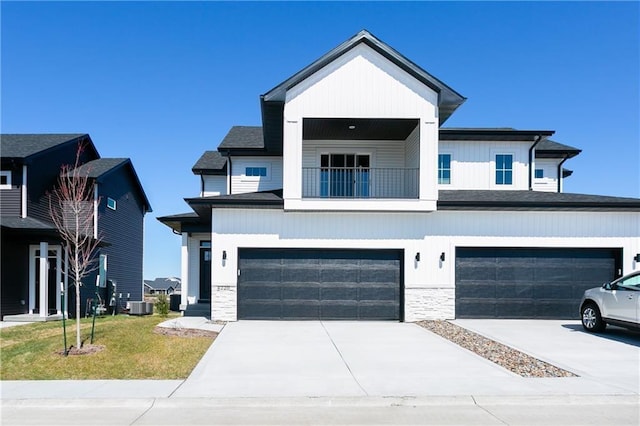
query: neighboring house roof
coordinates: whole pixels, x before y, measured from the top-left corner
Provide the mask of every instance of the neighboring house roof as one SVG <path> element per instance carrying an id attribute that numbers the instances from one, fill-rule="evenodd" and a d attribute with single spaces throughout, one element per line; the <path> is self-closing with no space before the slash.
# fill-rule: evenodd
<path id="1" fill-rule="evenodd" d="M 582 194 L 532 191 L 477 190 L 440 190 L 437 206 L 438 210 L 573 210 L 605 211 L 609 210 L 640 211 L 640 199 L 632 198 Z"/>
<path id="2" fill-rule="evenodd" d="M 111 173 L 123 167 L 126 167 L 133 179 L 136 185 L 136 189 L 139 193 L 145 205 L 146 212 L 151 212 L 152 208 L 133 165 L 129 158 L 101 158 L 85 163 L 76 169 L 79 175 L 88 177 L 94 179 L 98 182 L 103 182 L 106 177 Z"/>
<path id="3" fill-rule="evenodd" d="M 157 278 L 153 280 L 143 280 L 145 286 L 153 290 L 162 290 L 166 291 L 170 289 L 180 290 L 181 286 L 181 282 L 179 278 Z"/>
<path id="4" fill-rule="evenodd" d="M 30 217 L 23 218 L 19 217 L 14 217 L 2 216 L 0 219 L 0 226 L 4 229 L 9 229 L 25 231 L 48 232 L 56 233 L 57 231 L 53 224 Z"/>
<path id="5" fill-rule="evenodd" d="M 542 141 L 535 147 L 536 158 L 570 158 L 574 157 L 579 154 L 582 150 L 551 140 L 547 139 Z"/>
<path id="6" fill-rule="evenodd" d="M 205 151 L 192 168 L 192 172 L 195 174 L 206 175 L 226 175 L 227 165 L 227 160 L 219 151 Z"/>
<path id="7" fill-rule="evenodd" d="M 27 160 L 35 156 L 43 154 L 49 150 L 64 144 L 71 143 L 76 143 L 82 140 L 88 143 L 88 149 L 92 150 L 95 156 L 99 156 L 95 147 L 88 134 L 76 133 L 78 134 L 0 134 L 0 157 L 7 158 Z"/>

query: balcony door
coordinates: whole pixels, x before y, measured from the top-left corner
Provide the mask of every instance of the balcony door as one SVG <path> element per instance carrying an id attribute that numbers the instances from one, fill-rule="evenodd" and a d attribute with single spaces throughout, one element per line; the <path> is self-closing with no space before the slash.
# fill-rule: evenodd
<path id="1" fill-rule="evenodd" d="M 321 154 L 321 197 L 365 198 L 370 196 L 370 155 L 366 154 L 344 154 Z"/>

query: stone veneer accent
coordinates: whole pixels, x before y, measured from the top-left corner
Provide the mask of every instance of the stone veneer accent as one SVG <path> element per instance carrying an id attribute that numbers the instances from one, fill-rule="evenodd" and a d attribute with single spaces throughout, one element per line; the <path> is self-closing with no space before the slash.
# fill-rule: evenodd
<path id="1" fill-rule="evenodd" d="M 219 321 L 237 321 L 237 286 L 212 286 L 211 303 L 212 315 L 211 319 Z"/>
<path id="2" fill-rule="evenodd" d="M 451 319 L 455 318 L 455 288 L 406 288 L 404 293 L 405 297 L 405 309 L 404 314 L 405 318 L 405 322 L 414 322 L 424 320 Z"/>

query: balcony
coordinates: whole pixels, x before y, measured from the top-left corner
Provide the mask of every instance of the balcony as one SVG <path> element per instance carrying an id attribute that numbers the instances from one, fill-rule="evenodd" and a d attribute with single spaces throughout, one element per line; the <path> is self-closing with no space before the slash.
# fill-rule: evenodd
<path id="1" fill-rule="evenodd" d="M 302 171 L 302 198 L 337 199 L 417 199 L 419 195 L 419 168 L 380 168 L 358 167 L 304 167 Z"/>

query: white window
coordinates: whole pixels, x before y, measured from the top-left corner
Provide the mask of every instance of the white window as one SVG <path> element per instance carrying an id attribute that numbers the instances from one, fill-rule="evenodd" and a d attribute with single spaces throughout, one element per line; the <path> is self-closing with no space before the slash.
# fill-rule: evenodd
<path id="1" fill-rule="evenodd" d="M 451 184 L 451 154 L 438 154 L 438 184 Z"/>
<path id="2" fill-rule="evenodd" d="M 0 171 L 0 189 L 11 189 L 11 171 Z"/>
<path id="3" fill-rule="evenodd" d="M 116 200 L 113 199 L 109 197 L 107 199 L 107 207 L 110 209 L 115 210 L 117 209 L 117 205 Z"/>
<path id="4" fill-rule="evenodd" d="M 269 164 L 261 163 L 263 164 L 251 164 L 244 167 L 244 172 L 241 176 L 242 180 L 249 181 L 269 181 L 271 178 L 271 168 Z"/>

